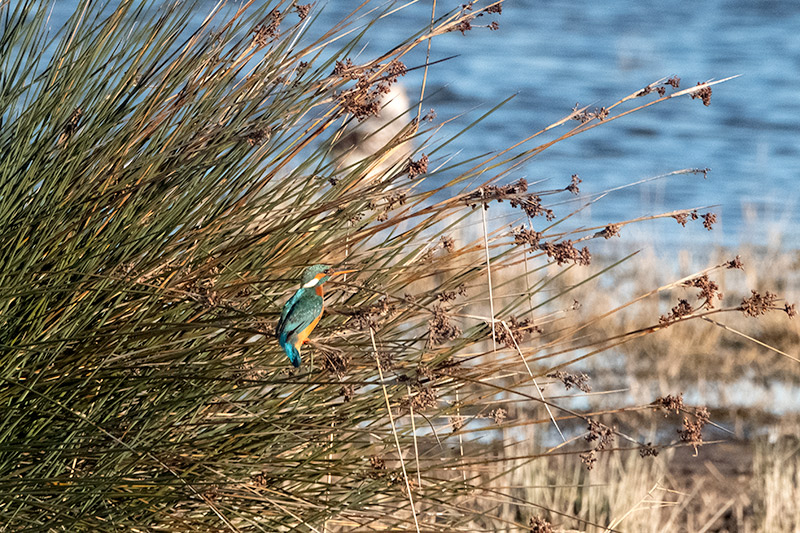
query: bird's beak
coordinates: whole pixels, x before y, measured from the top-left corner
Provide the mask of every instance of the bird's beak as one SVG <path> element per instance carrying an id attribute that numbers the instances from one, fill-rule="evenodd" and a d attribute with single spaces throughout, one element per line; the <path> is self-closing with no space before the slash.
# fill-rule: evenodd
<path id="1" fill-rule="evenodd" d="M 329 272 L 327 274 L 329 278 L 331 278 L 338 275 L 356 272 L 358 270 L 343 270 L 339 271 Z"/>

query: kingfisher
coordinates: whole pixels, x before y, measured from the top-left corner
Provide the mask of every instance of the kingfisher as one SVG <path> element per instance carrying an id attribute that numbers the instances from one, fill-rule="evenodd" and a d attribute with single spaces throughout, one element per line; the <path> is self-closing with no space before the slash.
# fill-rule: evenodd
<path id="1" fill-rule="evenodd" d="M 285 351 L 294 367 L 299 367 L 301 363 L 300 348 L 308 340 L 309 336 L 318 323 L 323 313 L 324 304 L 323 297 L 324 293 L 323 284 L 331 278 L 338 275 L 354 272 L 354 270 L 331 271 L 331 266 L 317 264 L 306 268 L 302 275 L 301 286 L 287 302 L 284 307 L 276 329 L 276 335 L 280 345 Z"/>

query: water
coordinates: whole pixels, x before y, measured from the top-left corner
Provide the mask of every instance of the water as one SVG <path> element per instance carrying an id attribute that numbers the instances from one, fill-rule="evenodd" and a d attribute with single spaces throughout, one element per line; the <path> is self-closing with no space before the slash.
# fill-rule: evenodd
<path id="1" fill-rule="evenodd" d="M 508 96 L 516 95 L 510 102 L 461 137 L 452 149 L 465 157 L 504 148 L 567 115 L 575 104 L 603 107 L 662 77 L 679 75 L 683 89 L 701 81 L 739 75 L 735 80 L 714 87 L 710 108 L 686 96 L 640 112 L 561 143 L 541 154 L 511 177 L 548 181 L 546 187 L 564 187 L 575 172 L 583 179 L 582 193 L 596 192 L 690 166 L 712 168 L 707 181 L 695 175 L 680 176 L 618 191 L 575 220 L 580 224 L 601 224 L 670 210 L 714 204 L 720 220 L 717 230 L 708 234 L 699 224 L 683 232 L 671 221 L 654 222 L 627 234 L 629 240 L 661 243 L 668 248 L 695 248 L 713 244 L 732 246 L 770 242 L 791 250 L 800 246 L 797 209 L 800 198 L 800 4 L 795 0 L 708 0 L 701 3 L 688 2 L 560 1 L 508 0 L 501 16 L 477 18 L 475 27 L 497 19 L 499 32 L 477 27 L 463 36 L 458 31 L 433 40 L 432 60 L 459 55 L 430 69 L 424 108 L 435 108 L 439 122 L 466 113 L 443 131 L 452 134 Z M 356 63 L 388 50 L 429 23 L 431 1 L 421 1 L 404 8 L 374 26 Z M 317 34 L 348 13 L 357 3 L 341 0 L 329 0 L 311 34 Z M 77 0 L 57 2 L 52 27 L 57 29 L 78 5 Z M 402 81 L 412 95 L 420 92 L 422 69 L 410 72 Z M 424 45 L 404 59 L 408 67 L 425 63 Z M 198 24 L 217 1 L 202 0 L 195 18 Z M 462 2 L 437 2 L 439 17 Z"/>
<path id="2" fill-rule="evenodd" d="M 504 148 L 568 114 L 576 102 L 594 107 L 607 105 L 647 84 L 666 76 L 679 75 L 684 89 L 701 81 L 739 75 L 736 79 L 714 87 L 710 108 L 688 97 L 667 102 L 563 142 L 530 162 L 515 177 L 550 180 L 553 185 L 565 186 L 574 172 L 584 180 L 582 192 L 595 192 L 686 167 L 711 167 L 707 181 L 697 176 L 681 176 L 622 191 L 593 207 L 586 223 L 600 223 L 676 209 L 714 204 L 721 220 L 716 231 L 709 233 L 699 227 L 681 232 L 671 220 L 647 225 L 666 245 L 684 248 L 711 243 L 731 246 L 779 240 L 786 249 L 800 245 L 797 210 L 800 186 L 800 1 L 711 0 L 704 2 L 580 2 L 523 0 L 506 3 L 496 32 L 483 28 L 443 36 L 433 41 L 432 60 L 460 54 L 458 58 L 431 67 L 425 107 L 434 107 L 440 121 L 481 106 L 454 126 L 462 126 L 506 97 L 515 94 L 514 99 L 460 139 L 457 146 L 464 156 Z M 430 19 L 430 2 L 418 3 L 401 11 L 371 35 L 364 57 L 389 48 Z M 422 71 L 411 72 L 402 80 L 411 93 L 418 92 Z M 329 2 L 326 11 L 331 20 L 345 13 L 349 2 Z M 424 49 L 407 60 L 409 66 L 424 62 Z M 475 24 L 489 24 L 486 16 Z"/>

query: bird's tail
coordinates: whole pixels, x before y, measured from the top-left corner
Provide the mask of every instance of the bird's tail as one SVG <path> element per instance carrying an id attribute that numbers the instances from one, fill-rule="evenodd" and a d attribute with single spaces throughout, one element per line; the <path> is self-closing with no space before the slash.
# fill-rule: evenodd
<path id="1" fill-rule="evenodd" d="M 299 350 L 290 342 L 285 342 L 284 340 L 281 344 L 287 355 L 290 361 L 294 367 L 300 367 L 301 363 L 301 358 Z"/>

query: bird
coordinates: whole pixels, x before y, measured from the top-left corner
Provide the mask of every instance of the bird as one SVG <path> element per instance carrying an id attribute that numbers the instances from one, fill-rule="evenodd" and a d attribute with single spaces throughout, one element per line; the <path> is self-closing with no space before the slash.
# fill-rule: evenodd
<path id="1" fill-rule="evenodd" d="M 379 155 L 376 159 L 369 164 L 363 177 L 369 183 L 388 177 L 387 171 L 410 157 L 414 152 L 414 142 L 407 136 L 400 142 L 400 135 L 409 123 L 408 111 L 411 106 L 407 93 L 398 83 L 389 87 L 389 93 L 382 93 L 378 101 L 379 110 L 377 115 L 369 117 L 362 121 L 351 121 L 344 129 L 341 136 L 332 144 L 331 155 L 338 169 L 347 169 L 367 159 Z"/>
<path id="2" fill-rule="evenodd" d="M 301 364 L 300 347 L 308 340 L 309 336 L 318 323 L 322 315 L 324 307 L 323 294 L 324 296 L 323 284 L 331 278 L 335 276 L 356 271 L 352 270 L 332 271 L 328 265 L 318 264 L 307 267 L 304 271 L 301 278 L 301 286 L 283 307 L 282 313 L 276 329 L 276 336 L 280 345 L 286 353 L 293 366 L 298 368 Z"/>

